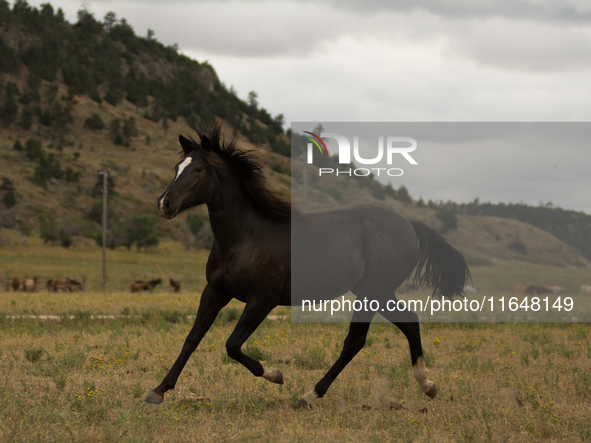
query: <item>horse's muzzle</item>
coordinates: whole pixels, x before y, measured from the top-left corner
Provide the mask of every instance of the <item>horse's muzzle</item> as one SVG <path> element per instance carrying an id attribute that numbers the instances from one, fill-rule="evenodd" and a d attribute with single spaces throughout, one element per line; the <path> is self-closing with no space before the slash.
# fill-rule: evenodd
<path id="1" fill-rule="evenodd" d="M 160 216 L 166 219 L 173 219 L 179 211 L 179 209 L 173 210 L 175 209 L 171 209 L 170 201 L 165 197 L 167 196 L 163 196 L 158 202 L 158 212 Z"/>

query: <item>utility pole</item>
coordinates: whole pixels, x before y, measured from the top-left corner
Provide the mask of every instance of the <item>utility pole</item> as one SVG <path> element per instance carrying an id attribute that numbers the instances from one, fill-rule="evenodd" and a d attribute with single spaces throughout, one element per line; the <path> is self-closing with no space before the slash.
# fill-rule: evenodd
<path id="1" fill-rule="evenodd" d="M 307 169 L 306 160 L 307 159 L 303 158 L 303 190 L 304 194 L 303 199 L 303 208 L 304 212 L 307 212 Z"/>
<path id="2" fill-rule="evenodd" d="M 108 189 L 107 185 L 108 181 L 107 180 L 108 174 L 106 169 L 98 174 L 103 174 L 103 201 L 102 224 L 102 270 L 103 292 L 106 292 L 107 285 L 106 262 L 106 250 L 107 228 L 107 195 Z"/>

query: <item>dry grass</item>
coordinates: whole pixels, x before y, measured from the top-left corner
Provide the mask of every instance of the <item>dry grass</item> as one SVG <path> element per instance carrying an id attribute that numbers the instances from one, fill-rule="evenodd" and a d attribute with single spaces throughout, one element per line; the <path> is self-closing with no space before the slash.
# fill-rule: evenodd
<path id="1" fill-rule="evenodd" d="M 325 398 L 317 401 L 314 410 L 300 410 L 296 400 L 318 381 L 338 355 L 348 325 L 342 324 L 299 324 L 286 321 L 265 321 L 246 345 L 247 353 L 270 362 L 284 373 L 286 383 L 282 387 L 254 377 L 244 368 L 226 358 L 224 344 L 236 322 L 231 307 L 217 322 L 189 362 L 175 390 L 168 393 L 162 406 L 151 406 L 140 402 L 146 392 L 160 382 L 175 358 L 191 325 L 183 318 L 156 311 L 138 318 L 94 321 L 83 315 L 61 323 L 24 320 L 2 322 L 3 345 L 0 356 L 0 433 L 5 441 L 62 441 L 73 440 L 106 441 L 316 441 L 540 441 L 579 441 L 591 438 L 591 374 L 590 329 L 589 325 L 523 324 L 423 324 L 423 343 L 431 377 L 439 386 L 439 395 L 433 402 L 423 394 L 411 374 L 407 342 L 393 325 L 373 324 L 366 347 L 337 379 Z M 404 408 L 391 410 L 384 398 L 399 398 Z"/>

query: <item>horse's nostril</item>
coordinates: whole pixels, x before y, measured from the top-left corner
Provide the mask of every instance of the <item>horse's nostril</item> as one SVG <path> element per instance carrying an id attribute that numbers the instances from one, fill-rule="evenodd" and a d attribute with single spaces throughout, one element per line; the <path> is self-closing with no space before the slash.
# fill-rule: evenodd
<path id="1" fill-rule="evenodd" d="M 167 200 L 166 199 L 163 203 L 163 207 L 166 209 L 169 209 L 170 205 L 170 202 Z"/>

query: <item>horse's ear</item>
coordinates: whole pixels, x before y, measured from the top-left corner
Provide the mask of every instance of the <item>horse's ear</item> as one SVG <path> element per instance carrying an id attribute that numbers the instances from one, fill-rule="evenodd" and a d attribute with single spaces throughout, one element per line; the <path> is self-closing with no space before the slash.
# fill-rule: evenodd
<path id="1" fill-rule="evenodd" d="M 188 155 L 191 151 L 195 149 L 195 143 L 190 140 L 186 138 L 181 135 L 179 135 L 179 141 L 183 151 L 185 155 Z"/>
<path id="2" fill-rule="evenodd" d="M 200 140 L 202 149 L 209 152 L 212 148 L 212 144 L 210 140 L 206 135 L 202 135 Z"/>

